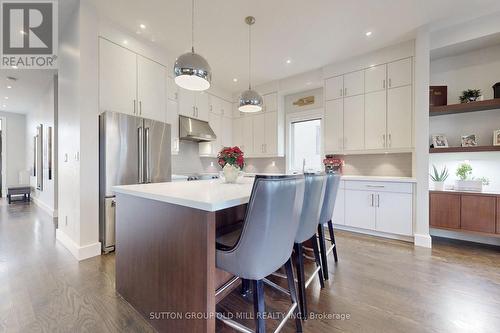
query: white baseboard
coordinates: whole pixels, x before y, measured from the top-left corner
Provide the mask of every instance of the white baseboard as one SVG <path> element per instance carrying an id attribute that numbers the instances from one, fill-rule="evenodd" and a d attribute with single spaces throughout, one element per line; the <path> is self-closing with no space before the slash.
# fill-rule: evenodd
<path id="1" fill-rule="evenodd" d="M 415 246 L 425 247 L 426 248 L 432 248 L 432 240 L 430 235 L 428 234 L 414 234 L 414 242 Z"/>
<path id="2" fill-rule="evenodd" d="M 334 224 L 334 228 L 347 231 L 359 233 L 369 235 L 386 238 L 405 241 L 408 242 L 414 242 L 414 238 L 410 236 L 407 236 L 387 233 L 378 231 L 359 228 L 343 225 Z"/>
<path id="3" fill-rule="evenodd" d="M 52 217 L 57 217 L 53 208 L 44 203 L 44 202 L 33 196 L 31 196 L 31 199 L 33 203 L 34 203 L 43 210 L 47 213 Z"/>
<path id="4" fill-rule="evenodd" d="M 67 248 L 74 257 L 79 261 L 93 257 L 101 255 L 101 243 L 97 242 L 89 245 L 80 246 L 62 231 L 58 228 L 56 231 L 56 238 L 63 246 Z"/>

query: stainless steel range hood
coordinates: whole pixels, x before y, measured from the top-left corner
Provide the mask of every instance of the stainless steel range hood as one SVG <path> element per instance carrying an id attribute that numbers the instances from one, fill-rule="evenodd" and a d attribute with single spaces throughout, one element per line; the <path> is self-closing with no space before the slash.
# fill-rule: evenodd
<path id="1" fill-rule="evenodd" d="M 179 140 L 186 140 L 198 142 L 207 142 L 216 140 L 216 136 L 214 132 L 211 128 L 208 122 L 200 120 L 179 115 Z"/>

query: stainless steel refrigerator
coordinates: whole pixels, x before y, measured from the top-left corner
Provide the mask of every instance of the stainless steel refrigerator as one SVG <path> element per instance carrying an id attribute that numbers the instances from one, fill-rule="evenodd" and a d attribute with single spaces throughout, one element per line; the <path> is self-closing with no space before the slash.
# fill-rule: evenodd
<path id="1" fill-rule="evenodd" d="M 100 129 L 99 138 L 100 146 L 99 150 L 100 156 L 100 238 L 103 252 L 113 251 L 115 246 L 115 197 L 111 187 L 117 185 L 126 185 L 148 183 L 167 182 L 171 181 L 171 129 L 169 124 L 161 122 L 114 112 L 106 111 L 99 116 Z"/>

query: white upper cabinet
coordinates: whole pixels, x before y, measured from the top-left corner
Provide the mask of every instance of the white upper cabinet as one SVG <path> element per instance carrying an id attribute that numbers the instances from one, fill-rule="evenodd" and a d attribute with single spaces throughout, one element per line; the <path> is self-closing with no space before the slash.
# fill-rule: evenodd
<path id="1" fill-rule="evenodd" d="M 356 96 L 344 98 L 344 143 L 343 141 L 344 151 L 355 150 L 364 150 L 364 144 L 365 123 L 364 114 L 364 95 L 358 95 Z"/>
<path id="2" fill-rule="evenodd" d="M 278 152 L 278 112 L 266 112 L 265 117 L 265 133 L 266 141 L 264 145 L 264 153 L 267 155 L 277 156 Z"/>
<path id="3" fill-rule="evenodd" d="M 168 76 L 167 77 L 166 83 L 167 85 L 167 99 L 171 100 L 178 101 L 178 94 L 179 88 L 172 77 Z"/>
<path id="4" fill-rule="evenodd" d="M 360 71 L 353 72 L 344 75 L 344 97 L 359 95 L 365 93 L 364 84 L 364 73 L 365 75 L 364 69 Z"/>
<path id="5" fill-rule="evenodd" d="M 263 95 L 263 111 L 268 112 L 278 111 L 277 110 L 278 108 L 277 93 L 273 93 L 269 94 Z"/>
<path id="6" fill-rule="evenodd" d="M 412 84 L 412 58 L 408 58 L 393 62 L 388 64 L 388 88 L 394 88 L 398 87 Z"/>
<path id="7" fill-rule="evenodd" d="M 222 138 L 221 142 L 223 147 L 228 147 L 233 146 L 233 138 L 232 123 L 232 119 L 229 117 L 223 115 L 222 120 L 222 131 L 221 129 L 222 134 Z"/>
<path id="8" fill-rule="evenodd" d="M 232 145 L 240 147 L 243 151 L 243 118 L 233 118 L 232 121 Z"/>
<path id="9" fill-rule="evenodd" d="M 388 148 L 396 149 L 401 148 L 407 148 L 412 146 L 412 86 L 404 86 L 392 89 L 389 89 L 387 94 L 388 98 L 387 107 L 387 140 Z"/>
<path id="10" fill-rule="evenodd" d="M 365 149 L 382 149 L 386 148 L 386 118 L 387 120 L 386 111 L 386 90 L 374 92 L 365 95 Z"/>
<path id="11" fill-rule="evenodd" d="M 137 89 L 137 63 L 136 54 L 122 47 L 103 39 L 99 39 L 99 107 L 101 112 L 106 111 L 114 111 L 134 115 L 138 112 Z"/>
<path id="12" fill-rule="evenodd" d="M 139 107 L 138 110 L 139 115 L 146 118 L 164 122 L 166 121 L 166 82 L 167 76 L 165 67 L 153 61 L 138 55 L 137 58 L 137 90 Z"/>
<path id="13" fill-rule="evenodd" d="M 240 148 L 244 152 L 246 156 L 252 156 L 254 153 L 253 144 L 254 146 L 253 137 L 253 121 L 252 117 L 243 117 L 242 120 L 242 144 Z"/>
<path id="14" fill-rule="evenodd" d="M 266 119 L 265 114 L 261 113 L 252 117 L 253 119 L 253 151 L 254 155 L 264 155 L 265 153 L 264 147 L 266 142 L 266 123 L 265 125 Z"/>
<path id="15" fill-rule="evenodd" d="M 179 125 L 178 108 L 178 104 L 175 100 L 167 99 L 167 103 L 166 122 L 171 125 L 171 150 L 173 154 L 177 154 L 179 151 Z"/>
<path id="16" fill-rule="evenodd" d="M 232 109 L 232 103 L 229 102 L 223 99 L 221 99 L 221 114 L 227 117 L 231 117 Z"/>
<path id="17" fill-rule="evenodd" d="M 379 91 L 382 91 L 386 89 L 386 64 L 375 66 L 369 68 L 365 70 L 365 92 L 367 93 Z"/>
<path id="18" fill-rule="evenodd" d="M 209 94 L 203 92 L 199 92 L 191 91 L 184 89 L 180 88 L 178 93 L 179 107 L 179 114 L 192 118 L 208 121 L 209 119 Z"/>
<path id="19" fill-rule="evenodd" d="M 324 135 L 325 139 L 324 146 L 325 153 L 337 153 L 342 151 L 343 147 L 343 99 L 327 100 L 325 104 L 324 129 Z"/>
<path id="20" fill-rule="evenodd" d="M 344 82 L 343 84 L 344 79 L 342 75 L 330 78 L 325 81 L 325 100 L 329 100 L 338 99 L 342 97 L 343 97 L 344 89 Z"/>
<path id="21" fill-rule="evenodd" d="M 218 97 L 213 95 L 209 95 L 209 110 L 211 113 L 218 114 L 222 114 L 221 101 L 222 100 Z"/>

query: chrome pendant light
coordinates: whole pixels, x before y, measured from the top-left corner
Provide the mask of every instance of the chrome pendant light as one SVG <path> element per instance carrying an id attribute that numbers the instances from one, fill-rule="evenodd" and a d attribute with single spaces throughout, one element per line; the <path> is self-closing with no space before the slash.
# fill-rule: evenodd
<path id="1" fill-rule="evenodd" d="M 195 2 L 192 0 L 192 47 L 190 52 L 183 54 L 177 58 L 174 67 L 175 83 L 182 88 L 194 91 L 202 91 L 208 89 L 211 84 L 211 75 L 212 77 L 211 69 L 207 61 L 200 55 L 194 52 L 194 22 Z"/>
<path id="2" fill-rule="evenodd" d="M 249 88 L 240 95 L 239 104 L 239 111 L 249 113 L 254 112 L 258 112 L 262 110 L 263 101 L 262 96 L 251 88 L 251 27 L 255 22 L 255 18 L 251 16 L 245 17 L 245 22 L 249 27 Z"/>

